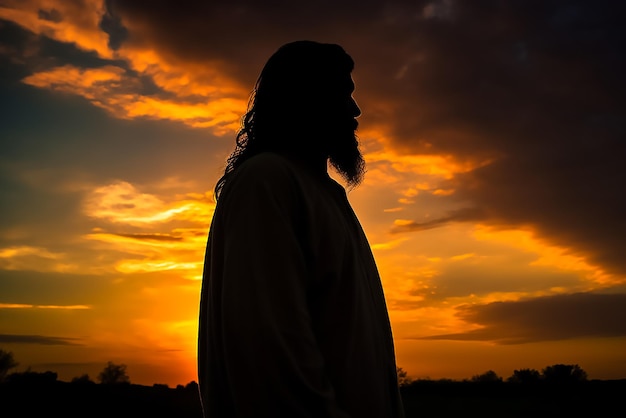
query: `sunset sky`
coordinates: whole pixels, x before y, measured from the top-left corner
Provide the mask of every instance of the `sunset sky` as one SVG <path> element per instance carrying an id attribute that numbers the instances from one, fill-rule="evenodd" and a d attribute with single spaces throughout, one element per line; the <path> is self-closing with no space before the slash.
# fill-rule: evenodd
<path id="1" fill-rule="evenodd" d="M 126 364 L 131 383 L 174 385 L 196 381 L 196 340 L 200 282 L 206 238 L 214 206 L 212 190 L 222 171 L 256 78 L 267 58 L 282 44 L 302 38 L 340 44 L 354 58 L 355 98 L 362 110 L 358 134 L 368 166 L 364 183 L 348 195 L 370 241 L 381 275 L 393 328 L 398 363 L 412 378 L 464 379 L 491 369 L 506 379 L 515 369 L 544 367 L 558 363 L 577 364 L 595 379 L 626 378 L 626 51 L 625 3 L 620 1 L 487 0 L 307 1 L 204 1 L 0 0 L 0 349 L 13 352 L 20 370 L 56 371 L 62 381 L 87 373 L 94 380 L 108 361 Z"/>

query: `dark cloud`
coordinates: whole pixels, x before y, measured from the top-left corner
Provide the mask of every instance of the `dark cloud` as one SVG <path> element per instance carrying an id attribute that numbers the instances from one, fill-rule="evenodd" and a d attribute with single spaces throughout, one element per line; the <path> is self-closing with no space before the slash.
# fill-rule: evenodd
<path id="1" fill-rule="evenodd" d="M 454 178 L 447 187 L 456 191 L 455 198 L 473 205 L 464 212 L 457 212 L 427 224 L 415 223 L 402 228 L 406 231 L 417 231 L 457 221 L 484 221 L 510 227 L 532 227 L 540 237 L 568 249 L 613 273 L 626 275 L 626 221 L 626 194 L 622 190 L 626 181 L 626 77 L 626 28 L 620 20 L 626 10 L 626 3 L 609 0 L 589 1 L 532 0 L 524 1 L 489 0 L 469 2 L 451 0 L 339 2 L 327 0 L 312 2 L 238 0 L 226 2 L 189 1 L 177 8 L 168 0 L 145 2 L 107 0 L 107 12 L 101 26 L 110 36 L 110 46 L 114 49 L 126 43 L 156 50 L 166 59 L 218 68 L 250 89 L 267 57 L 285 42 L 305 38 L 340 43 L 356 60 L 357 97 L 363 110 L 362 126 L 385 125 L 391 130 L 391 143 L 399 152 L 449 154 L 463 160 L 494 160 L 491 164 Z M 41 11 L 42 18 L 53 18 L 53 11 Z M 146 92 L 152 87 L 145 79 Z"/>
<path id="2" fill-rule="evenodd" d="M 62 21 L 64 19 L 63 18 L 60 12 L 56 9 L 53 8 L 48 10 L 40 9 L 38 12 L 38 18 L 42 20 L 45 20 L 57 23 Z"/>
<path id="3" fill-rule="evenodd" d="M 83 68 L 95 68 L 112 65 L 127 69 L 128 65 L 125 61 L 104 59 L 98 56 L 97 51 L 85 51 L 78 48 L 74 43 L 57 41 L 47 36 L 35 34 L 13 22 L 0 19 L 0 69 L 1 83 L 9 85 L 33 73 L 68 64 Z"/>
<path id="4" fill-rule="evenodd" d="M 290 2 L 284 1 L 188 2 L 185 7 L 172 8 L 170 1 L 124 2 L 112 0 L 109 5 L 132 31 L 127 41 L 150 45 L 172 58 L 216 65 L 250 87 L 264 61 L 280 44 L 300 37 L 340 43 L 355 57 L 359 100 L 364 112 L 363 124 L 383 124 L 391 128 L 393 145 L 401 151 L 451 154 L 463 159 L 492 159 L 496 162 L 452 180 L 457 199 L 473 202 L 475 212 L 501 225 L 533 227 L 543 239 L 568 247 L 613 273 L 626 274 L 623 256 L 626 252 L 626 193 L 621 192 L 626 182 L 626 141 L 626 31 L 621 19 L 626 9 L 626 3 L 610 1 L 519 1 L 489 0 L 477 2 L 447 1 L 342 2 Z M 461 213 L 427 224 L 413 224 L 404 230 L 421 230 L 450 222 L 471 220 Z"/>
<path id="5" fill-rule="evenodd" d="M 100 24 L 100 28 L 109 35 L 109 40 L 108 45 L 111 50 L 117 50 L 128 37 L 128 30 L 123 25 L 120 18 L 111 11 L 110 0 L 105 0 L 106 11 L 102 17 Z"/>
<path id="6" fill-rule="evenodd" d="M 534 228 L 542 238 L 569 248 L 613 273 L 626 274 L 623 256 L 626 252 L 626 195 L 621 190 L 626 182 L 626 167 L 623 163 L 626 149 L 626 79 L 622 76 L 626 71 L 626 33 L 618 17 L 626 6 L 612 2 L 492 2 L 456 2 L 454 17 L 448 20 L 430 20 L 414 29 L 406 28 L 415 38 L 412 49 L 405 41 L 405 56 L 412 50 L 420 56 L 405 72 L 400 80 L 407 90 L 405 94 L 398 94 L 394 112 L 407 116 L 393 120 L 396 144 L 412 149 L 479 158 L 496 157 L 494 163 L 455 178 L 448 187 L 456 189 L 456 198 L 474 203 L 477 211 L 486 214 L 489 222 Z M 410 229 L 419 230 L 432 225 L 414 224 Z M 454 221 L 453 216 L 440 223 Z"/>
<path id="7" fill-rule="evenodd" d="M 80 339 L 76 338 L 54 337 L 50 336 L 34 335 L 20 335 L 4 334 L 0 334 L 0 343 L 12 343 L 44 345 L 82 345 L 76 341 L 80 341 Z"/>
<path id="8" fill-rule="evenodd" d="M 426 222 L 419 222 L 413 221 L 400 225 L 395 225 L 390 232 L 395 233 L 421 231 L 440 227 L 453 222 L 476 221 L 487 219 L 486 214 L 478 208 L 464 208 L 448 212 L 446 216 L 430 220 Z"/>
<path id="9" fill-rule="evenodd" d="M 430 289 L 416 289 L 412 294 L 423 297 L 423 301 L 420 306 L 431 303 L 438 303 L 449 298 L 474 296 L 479 297 L 487 297 L 497 292 L 508 293 L 514 293 L 518 292 L 531 293 L 545 290 L 547 288 L 556 288 L 579 289 L 585 286 L 585 279 L 565 271 L 553 271 L 548 273 L 538 272 L 532 272 L 525 268 L 516 269 L 503 274 L 501 266 L 511 263 L 530 264 L 534 261 L 532 255 L 524 254 L 503 261 L 498 266 L 494 260 L 488 269 L 474 263 L 470 258 L 467 262 L 459 261 L 443 266 L 440 274 L 430 280 Z"/>
<path id="10" fill-rule="evenodd" d="M 626 337 L 626 294 L 609 294 L 577 293 L 573 294 L 551 296 L 512 302 L 496 302 L 484 305 L 464 305 L 458 308 L 457 316 L 468 323 L 482 326 L 479 329 L 462 333 L 438 335 L 418 338 L 429 340 L 493 341 L 499 344 L 519 344 L 543 341 L 549 341 L 591 337 Z"/>
<path id="11" fill-rule="evenodd" d="M 251 87 L 265 61 L 281 44 L 299 39 L 311 39 L 323 42 L 340 42 L 348 49 L 368 40 L 368 33 L 375 31 L 379 36 L 380 22 L 386 15 L 387 4 L 383 2 L 338 2 L 330 0 L 307 2 L 280 0 L 257 2 L 251 0 L 222 2 L 190 1 L 185 3 L 185 7 L 173 7 L 168 0 L 157 0 L 147 3 L 110 0 L 110 10 L 119 16 L 130 32 L 127 42 L 152 47 L 159 50 L 163 55 L 171 58 L 221 67 L 236 79 L 242 80 Z M 424 2 L 412 2 L 419 10 L 419 4 Z"/>
<path id="12" fill-rule="evenodd" d="M 153 234 L 145 233 L 125 234 L 121 233 L 116 235 L 120 236 L 130 238 L 138 240 L 159 241 L 163 241 L 174 242 L 181 241 L 183 238 L 179 236 L 175 236 L 167 234 Z"/>

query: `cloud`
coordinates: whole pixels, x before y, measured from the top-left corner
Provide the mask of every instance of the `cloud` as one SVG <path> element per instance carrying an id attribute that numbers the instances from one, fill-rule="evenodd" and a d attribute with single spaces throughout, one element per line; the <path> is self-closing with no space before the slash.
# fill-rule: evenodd
<path id="1" fill-rule="evenodd" d="M 208 228 L 215 204 L 210 193 L 192 193 L 165 198 L 155 194 L 143 192 L 128 182 L 119 181 L 96 188 L 86 196 L 83 207 L 85 214 L 117 231 L 110 232 L 100 227 L 94 228 L 91 233 L 82 237 L 102 250 L 113 250 L 124 255 L 116 260 L 114 264 L 115 270 L 122 273 L 138 273 L 176 270 L 181 277 L 196 280 L 201 277 L 203 258 Z M 160 189 L 169 190 L 169 184 L 156 186 L 157 193 Z"/>
<path id="2" fill-rule="evenodd" d="M 78 271 L 80 267 L 68 259 L 67 254 L 58 252 L 53 252 L 45 248 L 34 246 L 22 245 L 20 246 L 0 247 L 0 268 L 7 270 L 26 270 L 43 272 L 48 271 L 64 272 L 69 273 Z"/>
<path id="3" fill-rule="evenodd" d="M 577 293 L 550 296 L 516 301 L 498 302 L 480 305 L 463 305 L 457 308 L 456 316 L 468 324 L 479 327 L 466 332 L 420 337 L 416 339 L 431 340 L 489 341 L 499 344 L 521 344 L 535 342 L 594 337 L 617 337 L 626 336 L 626 294 Z"/>
<path id="4" fill-rule="evenodd" d="M 24 304 L 0 303 L 0 309 L 47 309 L 70 310 L 78 310 L 91 309 L 91 306 L 87 305 L 38 305 Z"/>
<path id="5" fill-rule="evenodd" d="M 84 210 L 87 215 L 93 218 L 106 220 L 113 223 L 124 224 L 136 226 L 145 226 L 151 224 L 168 222 L 175 219 L 182 220 L 187 220 L 208 226 L 214 208 L 214 204 L 208 194 L 197 194 L 189 195 L 182 199 L 169 203 L 164 201 L 156 195 L 138 191 L 134 185 L 124 181 L 118 181 L 110 184 L 98 187 L 86 196 L 84 203 Z"/>
<path id="6" fill-rule="evenodd" d="M 31 67 L 32 73 L 23 79 L 24 84 L 82 96 L 96 106 L 103 108 L 116 117 L 126 119 L 141 118 L 175 120 L 195 128 L 208 128 L 218 135 L 230 134 L 238 128 L 240 115 L 246 109 L 247 93 L 225 72 L 220 70 L 219 63 L 202 68 L 172 59 L 147 45 L 124 44 L 129 34 L 119 17 L 111 12 L 104 1 L 90 0 L 69 3 L 63 2 L 30 0 L 23 2 L 7 2 L 0 9 L 0 20 L 18 25 L 36 36 L 22 36 L 21 46 L 2 45 L 0 52 L 9 55 L 16 62 L 20 61 Z M 81 67 L 87 54 L 93 54 L 88 68 Z M 65 51 L 60 57 L 48 56 L 50 50 Z M 59 65 L 63 55 L 71 61 Z M 13 31 L 9 31 L 12 37 L 19 37 Z"/>
<path id="7" fill-rule="evenodd" d="M 114 8 L 136 37 L 128 42 L 149 44 L 176 60 L 198 63 L 221 62 L 223 70 L 251 84 L 264 60 L 280 44 L 287 41 L 278 29 L 286 20 L 299 29 L 290 31 L 291 36 L 339 40 L 356 59 L 357 92 L 364 110 L 363 123 L 388 134 L 389 146 L 408 156 L 449 156 L 475 162 L 468 169 L 453 171 L 446 185 L 435 185 L 432 189 L 468 202 L 494 222 L 513 226 L 532 225 L 542 237 L 585 254 L 592 263 L 599 264 L 618 275 L 626 274 L 622 256 L 626 251 L 626 226 L 621 218 L 626 211 L 626 195 L 619 190 L 626 181 L 626 170 L 622 162 L 626 124 L 623 115 L 626 97 L 626 56 L 622 47 L 625 30 L 617 17 L 624 6 L 609 2 L 591 3 L 580 1 L 564 3 L 555 1 L 506 3 L 494 0 L 478 5 L 457 1 L 370 3 L 365 6 L 347 1 L 331 7 L 327 3 L 297 7 L 279 1 L 271 5 L 249 2 L 233 4 L 195 3 L 187 8 L 170 9 L 162 0 L 143 7 L 137 3 L 112 2 Z M 414 230 L 438 226 L 416 222 Z M 357 37 L 350 35 L 356 27 L 366 27 Z M 418 200 L 406 198 L 401 203 L 419 205 Z M 219 36 L 227 42 L 211 42 Z M 262 39 L 253 35 L 264 30 Z"/>
<path id="8" fill-rule="evenodd" d="M 6 3 L 0 16 L 44 37 L 71 44 L 82 51 L 93 51 L 110 63 L 98 70 L 111 78 L 93 83 L 92 71 L 60 66 L 35 72 L 25 81 L 78 94 L 124 118 L 176 119 L 190 126 L 208 128 L 221 135 L 234 132 L 246 99 L 266 58 L 283 43 L 302 38 L 341 43 L 355 59 L 356 94 L 363 109 L 363 133 L 384 148 L 367 153 L 371 179 L 402 179 L 398 202 L 404 207 L 402 231 L 418 232 L 454 221 L 475 222 L 476 218 L 440 217 L 434 221 L 420 222 L 422 197 L 433 195 L 482 214 L 482 222 L 513 227 L 530 227 L 544 239 L 581 255 L 620 279 L 626 277 L 623 255 L 626 251 L 626 194 L 620 192 L 626 182 L 625 147 L 626 55 L 622 47 L 626 34 L 619 17 L 625 8 L 620 2 L 555 1 L 531 2 L 484 1 L 479 5 L 463 1 L 331 2 L 188 2 L 185 7 L 174 7 L 166 0 L 148 2 L 94 1 L 45 3 L 36 1 Z M 143 94 L 137 79 L 151 80 L 154 94 Z M 66 84 L 55 79 L 65 67 L 71 77 Z M 421 176 L 411 183 L 406 176 Z"/>
<path id="9" fill-rule="evenodd" d="M 96 68 L 80 68 L 69 64 L 37 72 L 21 80 L 26 84 L 41 88 L 82 96 L 93 104 L 106 110 L 116 117 L 123 119 L 144 118 L 180 121 L 194 128 L 212 128 L 216 134 L 221 135 L 235 131 L 239 125 L 240 110 L 245 109 L 245 101 L 237 98 L 220 97 L 211 99 L 205 96 L 205 101 L 200 102 L 197 98 L 175 96 L 169 97 L 148 96 L 140 94 L 144 86 L 139 76 L 120 67 L 109 65 Z M 195 90 L 196 95 L 202 92 Z"/>
<path id="10" fill-rule="evenodd" d="M 17 343 L 22 344 L 49 345 L 64 345 L 68 346 L 83 345 L 78 342 L 80 338 L 71 338 L 59 337 L 36 335 L 24 335 L 4 334 L 0 334 L 0 343 L 9 343 L 13 344 Z"/>
<path id="11" fill-rule="evenodd" d="M 158 241 L 175 242 L 180 242 L 183 238 L 180 236 L 175 236 L 168 234 L 151 234 L 147 233 L 125 234 L 121 233 L 119 234 L 115 234 L 121 237 L 132 238 L 138 240 Z"/>
<path id="12" fill-rule="evenodd" d="M 626 71 L 626 55 L 620 46 L 625 38 L 625 30 L 614 14 L 624 7 L 605 2 L 593 4 L 582 2 L 542 2 L 541 7 L 532 2 L 510 3 L 491 1 L 478 6 L 464 2 L 453 2 L 452 19 L 431 19 L 420 24 L 412 22 L 409 13 L 390 30 L 389 37 L 397 41 L 397 56 L 405 56 L 407 61 L 397 84 L 405 87 L 386 99 L 394 105 L 380 109 L 380 123 L 387 119 L 393 146 L 410 152 L 459 155 L 488 159 L 491 163 L 457 174 L 440 188 L 454 190 L 455 199 L 467 202 L 487 215 L 486 222 L 514 227 L 532 226 L 542 238 L 585 255 L 591 263 L 602 266 L 617 276 L 625 276 L 626 227 L 622 219 L 626 209 L 626 195 L 619 190 L 626 181 L 626 169 L 622 161 L 624 153 L 626 82 L 620 74 Z M 412 230 L 438 226 L 415 221 Z M 416 206 L 412 211 L 419 211 L 419 199 L 412 199 Z"/>
<path id="13" fill-rule="evenodd" d="M 392 233 L 419 231 L 441 227 L 452 222 L 457 222 L 480 221 L 485 219 L 485 214 L 480 209 L 470 208 L 465 208 L 449 212 L 447 216 L 426 221 L 427 222 L 418 222 L 410 220 L 398 219 L 394 221 L 394 226 L 391 230 Z"/>
<path id="14" fill-rule="evenodd" d="M 97 231 L 84 237 L 89 240 L 105 244 L 104 248 L 126 254 L 115 262 L 115 270 L 122 273 L 155 272 L 176 270 L 180 276 L 193 280 L 201 278 L 203 263 L 203 252 L 206 245 L 206 229 L 190 229 L 174 229 L 170 234 L 162 233 L 153 234 L 143 233 L 130 234 L 124 233 L 109 233 L 102 231 Z"/>
<path id="15" fill-rule="evenodd" d="M 112 52 L 108 46 L 109 35 L 100 29 L 100 22 L 105 11 L 101 0 L 83 0 L 67 2 L 43 0 L 6 0 L 0 7 L 0 19 L 12 21 L 34 33 L 44 35 L 62 42 L 75 44 L 81 49 L 87 51 L 96 51 L 101 57 L 112 57 Z"/>

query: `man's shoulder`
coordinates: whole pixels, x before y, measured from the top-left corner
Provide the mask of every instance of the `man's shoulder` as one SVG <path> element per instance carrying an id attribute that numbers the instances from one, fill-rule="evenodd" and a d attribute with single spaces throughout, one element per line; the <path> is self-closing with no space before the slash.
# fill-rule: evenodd
<path id="1" fill-rule="evenodd" d="M 242 164 L 239 169 L 242 171 L 249 170 L 255 170 L 272 171 L 276 170 L 281 171 L 287 169 L 292 169 L 292 165 L 289 161 L 288 158 L 280 154 L 272 152 L 262 152 L 251 157 L 244 162 Z"/>
<path id="2" fill-rule="evenodd" d="M 263 190 L 270 194 L 295 196 L 301 194 L 314 194 L 322 190 L 330 189 L 334 193 L 341 192 L 345 194 L 342 186 L 337 183 L 325 172 L 317 173 L 296 157 L 272 152 L 263 152 L 249 158 L 233 171 L 224 188 L 223 194 L 227 194 L 231 191 L 237 190 L 236 194 L 249 192 L 253 190 Z"/>
<path id="3" fill-rule="evenodd" d="M 286 157 L 276 153 L 268 152 L 264 152 L 253 156 L 241 164 L 234 172 L 234 177 L 238 177 L 245 178 L 249 180 L 279 180 L 282 178 L 290 178 L 297 174 L 297 169 Z"/>
<path id="4" fill-rule="evenodd" d="M 232 172 L 229 180 L 226 185 L 224 192 L 227 194 L 233 190 L 242 191 L 256 189 L 263 189 L 269 192 L 276 193 L 286 193 L 288 189 L 293 189 L 298 183 L 297 178 L 299 177 L 298 168 L 293 164 L 286 157 L 279 154 L 268 152 L 264 152 L 253 156 L 246 160 Z"/>

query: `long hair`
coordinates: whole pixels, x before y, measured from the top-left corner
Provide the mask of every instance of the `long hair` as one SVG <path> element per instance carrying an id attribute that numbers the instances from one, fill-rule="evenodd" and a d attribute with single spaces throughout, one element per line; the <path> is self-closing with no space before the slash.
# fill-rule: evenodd
<path id="1" fill-rule="evenodd" d="M 262 152 L 271 151 L 279 152 L 284 151 L 297 150 L 300 145 L 294 136 L 302 135 L 306 129 L 305 115 L 312 109 L 320 105 L 322 97 L 333 87 L 333 81 L 341 75 L 350 73 L 354 67 L 353 59 L 339 45 L 321 43 L 310 41 L 296 41 L 282 46 L 269 58 L 257 80 L 250 98 L 247 111 L 242 118 L 240 129 L 236 136 L 234 150 L 227 159 L 224 173 L 217 182 L 214 191 L 217 199 L 233 171 L 250 158 Z"/>

